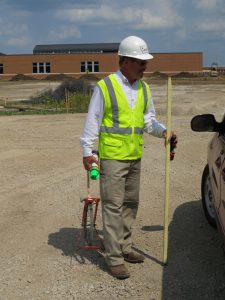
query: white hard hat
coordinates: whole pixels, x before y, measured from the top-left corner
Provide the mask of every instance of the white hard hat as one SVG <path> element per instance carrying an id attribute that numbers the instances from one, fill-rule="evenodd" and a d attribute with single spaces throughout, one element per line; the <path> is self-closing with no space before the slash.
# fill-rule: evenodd
<path id="1" fill-rule="evenodd" d="M 142 39 L 136 36 L 128 36 L 128 37 L 122 40 L 119 46 L 118 54 L 119 56 L 123 56 L 130 57 L 142 60 L 146 60 L 154 58 L 153 57 L 150 53 L 149 55 L 148 47 L 145 41 Z"/>

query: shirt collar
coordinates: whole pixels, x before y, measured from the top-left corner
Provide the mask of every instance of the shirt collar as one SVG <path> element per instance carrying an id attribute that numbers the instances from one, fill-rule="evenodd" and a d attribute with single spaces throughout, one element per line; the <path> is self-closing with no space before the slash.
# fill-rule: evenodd
<path id="1" fill-rule="evenodd" d="M 122 73 L 120 70 L 117 70 L 116 74 L 120 79 L 122 82 L 122 83 L 127 84 L 131 86 L 128 80 Z M 137 79 L 133 84 L 132 86 L 136 86 L 137 84 Z"/>

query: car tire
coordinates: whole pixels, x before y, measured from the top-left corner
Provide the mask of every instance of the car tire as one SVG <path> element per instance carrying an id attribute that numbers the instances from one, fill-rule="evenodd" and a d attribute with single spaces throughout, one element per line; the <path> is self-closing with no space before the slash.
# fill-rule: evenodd
<path id="1" fill-rule="evenodd" d="M 209 167 L 207 163 L 203 171 L 201 185 L 202 204 L 204 212 L 205 215 L 208 222 L 212 227 L 216 228 L 217 226 L 215 216 L 215 212 L 213 202 L 213 197 L 210 179 L 209 172 Z"/>

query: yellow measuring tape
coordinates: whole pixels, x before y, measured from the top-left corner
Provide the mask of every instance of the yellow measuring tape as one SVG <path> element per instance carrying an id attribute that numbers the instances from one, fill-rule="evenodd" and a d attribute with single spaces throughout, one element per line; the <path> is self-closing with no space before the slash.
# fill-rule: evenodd
<path id="1" fill-rule="evenodd" d="M 172 84 L 171 77 L 168 77 L 167 90 L 167 129 L 166 150 L 166 156 L 165 177 L 165 193 L 164 214 L 164 236 L 163 257 L 163 264 L 165 265 L 167 264 L 168 250 L 168 214 L 169 210 L 170 190 L 170 143 L 169 139 L 171 130 L 171 121 L 172 101 Z"/>

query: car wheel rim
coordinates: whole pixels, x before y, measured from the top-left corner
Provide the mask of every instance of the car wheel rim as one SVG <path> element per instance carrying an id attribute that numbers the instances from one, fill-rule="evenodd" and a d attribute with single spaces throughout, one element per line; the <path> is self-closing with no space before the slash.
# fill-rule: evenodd
<path id="1" fill-rule="evenodd" d="M 209 176 L 208 175 L 205 185 L 205 202 L 207 210 L 210 216 L 210 217 L 214 219 L 215 217 L 215 213 L 213 205 L 213 197 L 211 185 Z"/>

